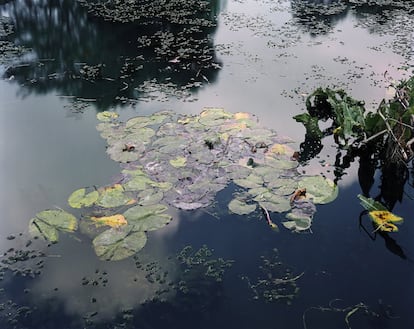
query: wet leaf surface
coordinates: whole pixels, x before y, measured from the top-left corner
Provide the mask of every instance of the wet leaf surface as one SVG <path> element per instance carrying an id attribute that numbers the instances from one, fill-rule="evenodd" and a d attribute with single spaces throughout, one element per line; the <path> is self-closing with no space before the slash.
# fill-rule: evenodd
<path id="1" fill-rule="evenodd" d="M 96 253 L 102 260 L 113 261 L 121 260 L 129 257 L 135 254 L 145 246 L 147 239 L 146 234 L 141 231 L 134 231 L 132 226 L 127 225 L 120 228 L 113 228 L 105 231 L 96 237 L 93 241 L 93 245 Z"/>
<path id="2" fill-rule="evenodd" d="M 51 242 L 57 242 L 59 235 L 58 231 L 73 232 L 77 230 L 78 224 L 76 217 L 69 213 L 63 210 L 57 209 L 51 209 L 42 211 L 36 214 L 35 218 L 32 219 L 29 224 L 29 231 L 32 236 L 39 236 Z"/>

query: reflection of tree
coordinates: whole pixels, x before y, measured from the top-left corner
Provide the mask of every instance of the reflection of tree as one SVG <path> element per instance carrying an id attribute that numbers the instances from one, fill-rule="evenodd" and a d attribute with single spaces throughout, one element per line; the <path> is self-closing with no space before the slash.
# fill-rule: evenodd
<path id="1" fill-rule="evenodd" d="M 303 1 L 295 0 L 291 0 L 291 5 L 295 22 L 313 35 L 328 33 L 333 29 L 334 25 L 347 16 L 349 12 L 353 13 L 362 26 L 368 28 L 371 33 L 382 33 L 386 30 L 394 30 L 393 26 L 400 26 L 401 17 L 399 11 L 405 15 L 410 15 L 414 12 L 413 1 L 360 1 L 348 0 L 344 1 L 340 0 L 307 0 Z"/>
<path id="2" fill-rule="evenodd" d="M 304 1 L 292 0 L 291 5 L 295 22 L 300 26 L 304 27 L 311 35 L 315 35 L 327 33 L 331 31 L 337 22 L 346 17 L 348 8 L 344 3 L 344 1 L 338 0 L 308 0 Z"/>
<path id="3" fill-rule="evenodd" d="M 115 22 L 106 20 L 91 10 L 96 8 L 89 2 L 78 3 L 66 0 L 50 1 L 43 0 L 35 3 L 31 2 L 16 1 L 3 5 L 3 10 L 7 11 L 15 25 L 14 43 L 32 49 L 32 58 L 7 69 L 6 77 L 14 76 L 15 80 L 25 86 L 25 91 L 30 92 L 45 93 L 55 89 L 60 94 L 88 98 L 96 98 L 103 109 L 120 100 L 139 98 L 145 90 L 145 83 L 151 82 L 151 88 L 168 87 L 171 94 L 176 90 L 186 90 L 187 94 L 204 83 L 214 81 L 219 65 L 216 61 L 211 36 L 215 30 L 216 12 L 213 12 L 215 2 L 211 5 L 207 2 L 201 2 L 197 11 L 193 9 L 191 20 L 175 22 L 175 17 L 164 15 L 167 4 L 163 2 L 157 6 L 152 6 L 152 15 L 143 16 L 141 20 L 127 20 L 123 22 Z M 186 12 L 184 6 L 175 8 L 177 12 Z M 99 65 L 100 74 L 90 74 Z M 162 15 L 162 19 L 154 20 L 156 14 Z M 192 5 L 196 7 L 197 2 L 191 1 Z M 156 3 L 148 1 L 149 5 Z"/>

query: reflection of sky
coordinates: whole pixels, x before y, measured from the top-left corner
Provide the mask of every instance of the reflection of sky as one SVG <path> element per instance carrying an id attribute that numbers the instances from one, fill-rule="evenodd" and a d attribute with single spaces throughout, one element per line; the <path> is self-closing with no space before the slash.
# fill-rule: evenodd
<path id="1" fill-rule="evenodd" d="M 366 100 L 369 108 L 371 103 L 385 96 L 387 83 L 382 76 L 386 70 L 396 80 L 404 74 L 397 69 L 405 60 L 383 44 L 392 39 L 392 35 L 379 37 L 360 27 L 355 27 L 355 18 L 349 15 L 334 26 L 332 33 L 314 38 L 300 32 L 292 23 L 285 7 L 270 12 L 265 4 L 258 6 L 256 1 L 233 2 L 226 3 L 214 40 L 215 45 L 230 45 L 230 55 L 223 50 L 217 52 L 222 65 L 216 82 L 204 86 L 195 93 L 193 102 L 183 102 L 170 99 L 166 102 L 140 102 L 135 108 L 127 107 L 120 110 L 122 118 L 168 109 L 187 114 L 198 114 L 204 106 L 222 107 L 231 112 L 246 111 L 255 113 L 263 124 L 293 138 L 298 142 L 303 141 L 304 128 L 290 118 L 304 110 L 304 97 L 319 86 L 344 87 L 356 98 Z M 110 177 L 119 172 L 119 167 L 106 156 L 104 142 L 95 130 L 96 120 L 92 109 L 85 111 L 77 121 L 64 107 L 66 101 L 51 95 L 30 95 L 22 99 L 19 87 L 0 81 L 0 113 L 2 118 L 0 126 L 0 207 L 2 214 L 0 221 L 0 251 L 10 246 L 4 237 L 12 233 L 25 231 L 29 219 L 38 211 L 56 206 L 65 208 L 67 196 L 81 186 L 102 185 L 110 182 Z M 98 306 L 102 317 L 110 317 L 119 307 L 136 305 L 154 294 L 154 286 L 148 285 L 142 277 L 136 282 L 130 279 L 137 273 L 131 259 L 121 263 L 103 263 L 96 259 L 89 241 L 80 242 L 65 238 L 56 248 L 62 251 L 61 258 L 49 259 L 43 273 L 32 285 L 33 296 L 45 298 L 57 296 L 64 301 L 69 313 L 81 314 Z M 315 247 L 319 254 L 311 254 L 311 259 L 327 267 L 335 265 L 340 257 L 349 267 L 341 277 L 351 292 L 355 281 L 362 287 L 365 280 L 371 287 L 370 300 L 392 296 L 389 285 L 376 291 L 374 286 L 383 284 L 350 272 L 354 265 L 364 274 L 371 275 L 369 265 L 381 272 L 381 260 L 387 267 L 387 272 L 392 278 L 392 267 L 401 265 L 397 257 L 383 254 L 383 240 L 367 243 L 364 237 L 353 235 L 355 220 L 359 213 L 355 196 L 359 191 L 356 182 L 356 166 L 352 166 L 339 184 L 345 192 L 340 191 L 341 203 L 334 209 L 321 207 L 317 212 Z M 168 243 L 175 238 L 181 228 L 178 211 L 172 223 L 164 229 L 150 234 L 147 258 L 161 259 L 170 253 Z M 107 287 L 83 287 L 80 280 L 84 276 L 94 277 L 96 269 L 107 270 L 109 279 Z M 333 154 L 326 147 L 320 155 L 329 166 L 320 169 L 316 159 L 307 173 L 332 172 Z M 302 245 L 297 243 L 296 236 L 284 237 L 292 245 L 283 245 L 284 250 L 295 254 L 298 260 L 304 259 Z M 228 238 L 216 233 L 209 238 L 229 243 L 224 249 L 231 249 L 236 236 Z M 339 248 L 342 256 L 335 258 L 320 241 L 330 241 L 331 248 Z M 411 250 L 409 231 L 402 230 L 399 237 L 407 243 L 403 246 Z M 289 33 L 296 42 L 281 48 L 273 47 L 284 42 Z M 243 13 L 235 31 L 231 21 L 235 12 Z M 340 297 L 326 290 L 319 300 L 322 304 L 330 297 Z M 270 25 L 254 25 L 257 15 Z M 335 294 L 342 292 L 342 283 L 329 282 L 336 287 Z M 257 237 L 257 241 L 273 241 L 274 236 Z M 401 211 L 409 218 L 409 210 L 397 205 L 397 211 Z M 402 283 L 398 282 L 397 290 L 404 298 Z M 365 251 L 363 262 L 355 255 Z M 413 291 L 413 281 L 407 278 L 409 287 Z M 90 301 L 93 295 L 97 300 L 96 305 Z M 403 272 L 408 278 L 409 272 L 404 266 Z M 355 78 L 354 74 L 361 74 L 361 78 Z M 356 206 L 351 211 L 348 204 Z M 198 236 L 202 238 L 204 232 L 200 231 Z M 307 236 L 299 239 L 309 241 Z M 244 232 L 247 238 L 251 232 Z M 247 27 L 246 22 L 253 23 Z"/>

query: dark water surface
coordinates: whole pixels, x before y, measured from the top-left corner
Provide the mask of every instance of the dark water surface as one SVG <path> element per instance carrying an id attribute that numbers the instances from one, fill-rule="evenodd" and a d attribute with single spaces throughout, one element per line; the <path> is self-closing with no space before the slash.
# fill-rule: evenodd
<path id="1" fill-rule="evenodd" d="M 349 1 L 286 1 L 249 0 L 209 2 L 208 20 L 211 24 L 195 33 L 197 45 L 188 62 L 176 56 L 185 45 L 170 44 L 162 51 L 167 39 L 158 32 L 187 35 L 172 25 L 152 25 L 139 22 L 113 23 L 94 16 L 76 1 L 0 1 L 1 24 L 0 79 L 0 248 L 3 264 L 0 268 L 0 328 L 290 328 L 414 328 L 414 253 L 412 209 L 414 192 L 408 180 L 401 200 L 392 211 L 405 219 L 398 233 L 370 238 L 359 225 L 361 209 L 356 195 L 362 192 L 357 175 L 358 163 L 353 163 L 339 182 L 339 196 L 332 204 L 318 205 L 311 233 L 294 234 L 280 226 L 280 233 L 271 231 L 260 212 L 245 217 L 229 214 L 226 206 L 233 192 L 232 187 L 218 194 L 214 207 L 193 211 L 169 210 L 175 219 L 168 226 L 149 235 L 147 246 L 135 257 L 117 262 L 100 261 L 93 250 L 90 238 L 80 234 L 62 234 L 58 244 L 47 246 L 30 238 L 27 227 L 30 219 L 39 211 L 56 207 L 68 209 L 67 198 L 75 190 L 84 186 L 102 186 L 113 182 L 121 167 L 105 153 L 105 142 L 96 130 L 96 113 L 105 110 L 118 111 L 122 120 L 167 109 L 183 114 L 197 114 L 205 107 L 222 107 L 231 112 L 245 111 L 255 113 L 262 124 L 296 140 L 295 149 L 304 138 L 304 129 L 291 117 L 303 112 L 305 96 L 319 86 L 343 88 L 355 98 L 365 100 L 369 110 L 373 110 L 382 98 L 390 97 L 389 82 L 410 76 L 414 63 L 414 1 L 380 1 L 369 4 L 353 4 Z M 204 281 L 195 274 L 187 294 L 178 288 L 180 275 L 175 255 L 188 244 L 197 250 L 204 245 L 213 250 L 213 257 L 235 261 L 224 273 L 222 282 Z M 275 255 L 279 278 L 303 275 L 295 281 L 300 293 L 287 305 L 285 300 L 268 302 L 256 296 L 247 283 L 271 277 L 262 273 L 263 257 L 268 260 Z M 335 152 L 330 139 L 318 158 L 311 160 L 305 171 L 309 173 L 323 173 L 332 178 Z M 162 42 L 159 48 L 142 47 L 142 41 L 155 36 Z M 378 195 L 384 177 L 378 172 L 370 195 Z M 22 251 L 30 252 L 29 256 L 10 263 L 10 256 Z M 98 76 L 84 71 L 102 64 Z M 271 214 L 277 224 L 284 218 L 284 214 Z M 366 217 L 362 219 L 368 232 L 373 232 Z"/>

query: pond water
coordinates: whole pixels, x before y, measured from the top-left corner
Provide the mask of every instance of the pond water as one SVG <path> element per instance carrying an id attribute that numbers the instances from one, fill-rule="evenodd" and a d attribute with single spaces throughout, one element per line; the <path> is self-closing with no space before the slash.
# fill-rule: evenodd
<path id="1" fill-rule="evenodd" d="M 58 0 L 20 1 L 0 1 L 0 106 L 1 118 L 0 202 L 2 213 L 0 224 L 0 327 L 5 328 L 309 328 L 414 328 L 414 254 L 412 208 L 414 194 L 411 176 L 405 184 L 401 202 L 396 203 L 392 211 L 405 219 L 398 233 L 378 235 L 373 241 L 360 225 L 358 161 L 352 163 L 338 182 L 339 194 L 334 202 L 317 206 L 311 232 L 296 234 L 282 227 L 283 214 L 270 214 L 281 231 L 272 231 L 261 211 L 245 216 L 230 213 L 227 206 L 236 188 L 233 184 L 218 193 L 212 206 L 195 210 L 167 209 L 173 218 L 169 225 L 148 234 L 147 245 L 134 256 L 120 261 L 103 261 L 96 256 L 89 236 L 79 233 L 61 233 L 58 244 L 48 244 L 30 237 L 28 228 L 30 219 L 44 209 L 70 209 L 67 199 L 77 188 L 108 185 L 118 181 L 121 167 L 106 154 L 106 142 L 96 129 L 97 113 L 108 110 L 119 113 L 121 121 L 166 110 L 183 115 L 197 115 L 206 107 L 220 107 L 231 113 L 248 112 L 255 114 L 262 125 L 294 140 L 291 148 L 298 149 L 306 130 L 291 117 L 304 111 L 306 97 L 318 87 L 344 88 L 352 97 L 365 101 L 367 110 L 375 110 L 381 100 L 390 97 L 389 83 L 410 77 L 414 66 L 414 1 L 316 1 L 220 0 L 199 2 L 200 12 L 180 7 L 180 1 L 172 1 L 170 8 L 161 2 L 131 1 L 129 11 L 121 6 L 113 12 L 109 1 L 106 8 L 87 4 L 94 2 Z M 328 137 L 320 154 L 299 169 L 309 174 L 325 175 L 333 180 L 336 149 Z M 187 245 L 200 255 L 190 267 L 187 258 L 176 257 Z M 377 171 L 370 195 L 379 195 L 386 174 Z M 186 9 L 193 21 L 184 28 L 174 20 Z M 362 218 L 369 233 L 372 227 Z"/>

